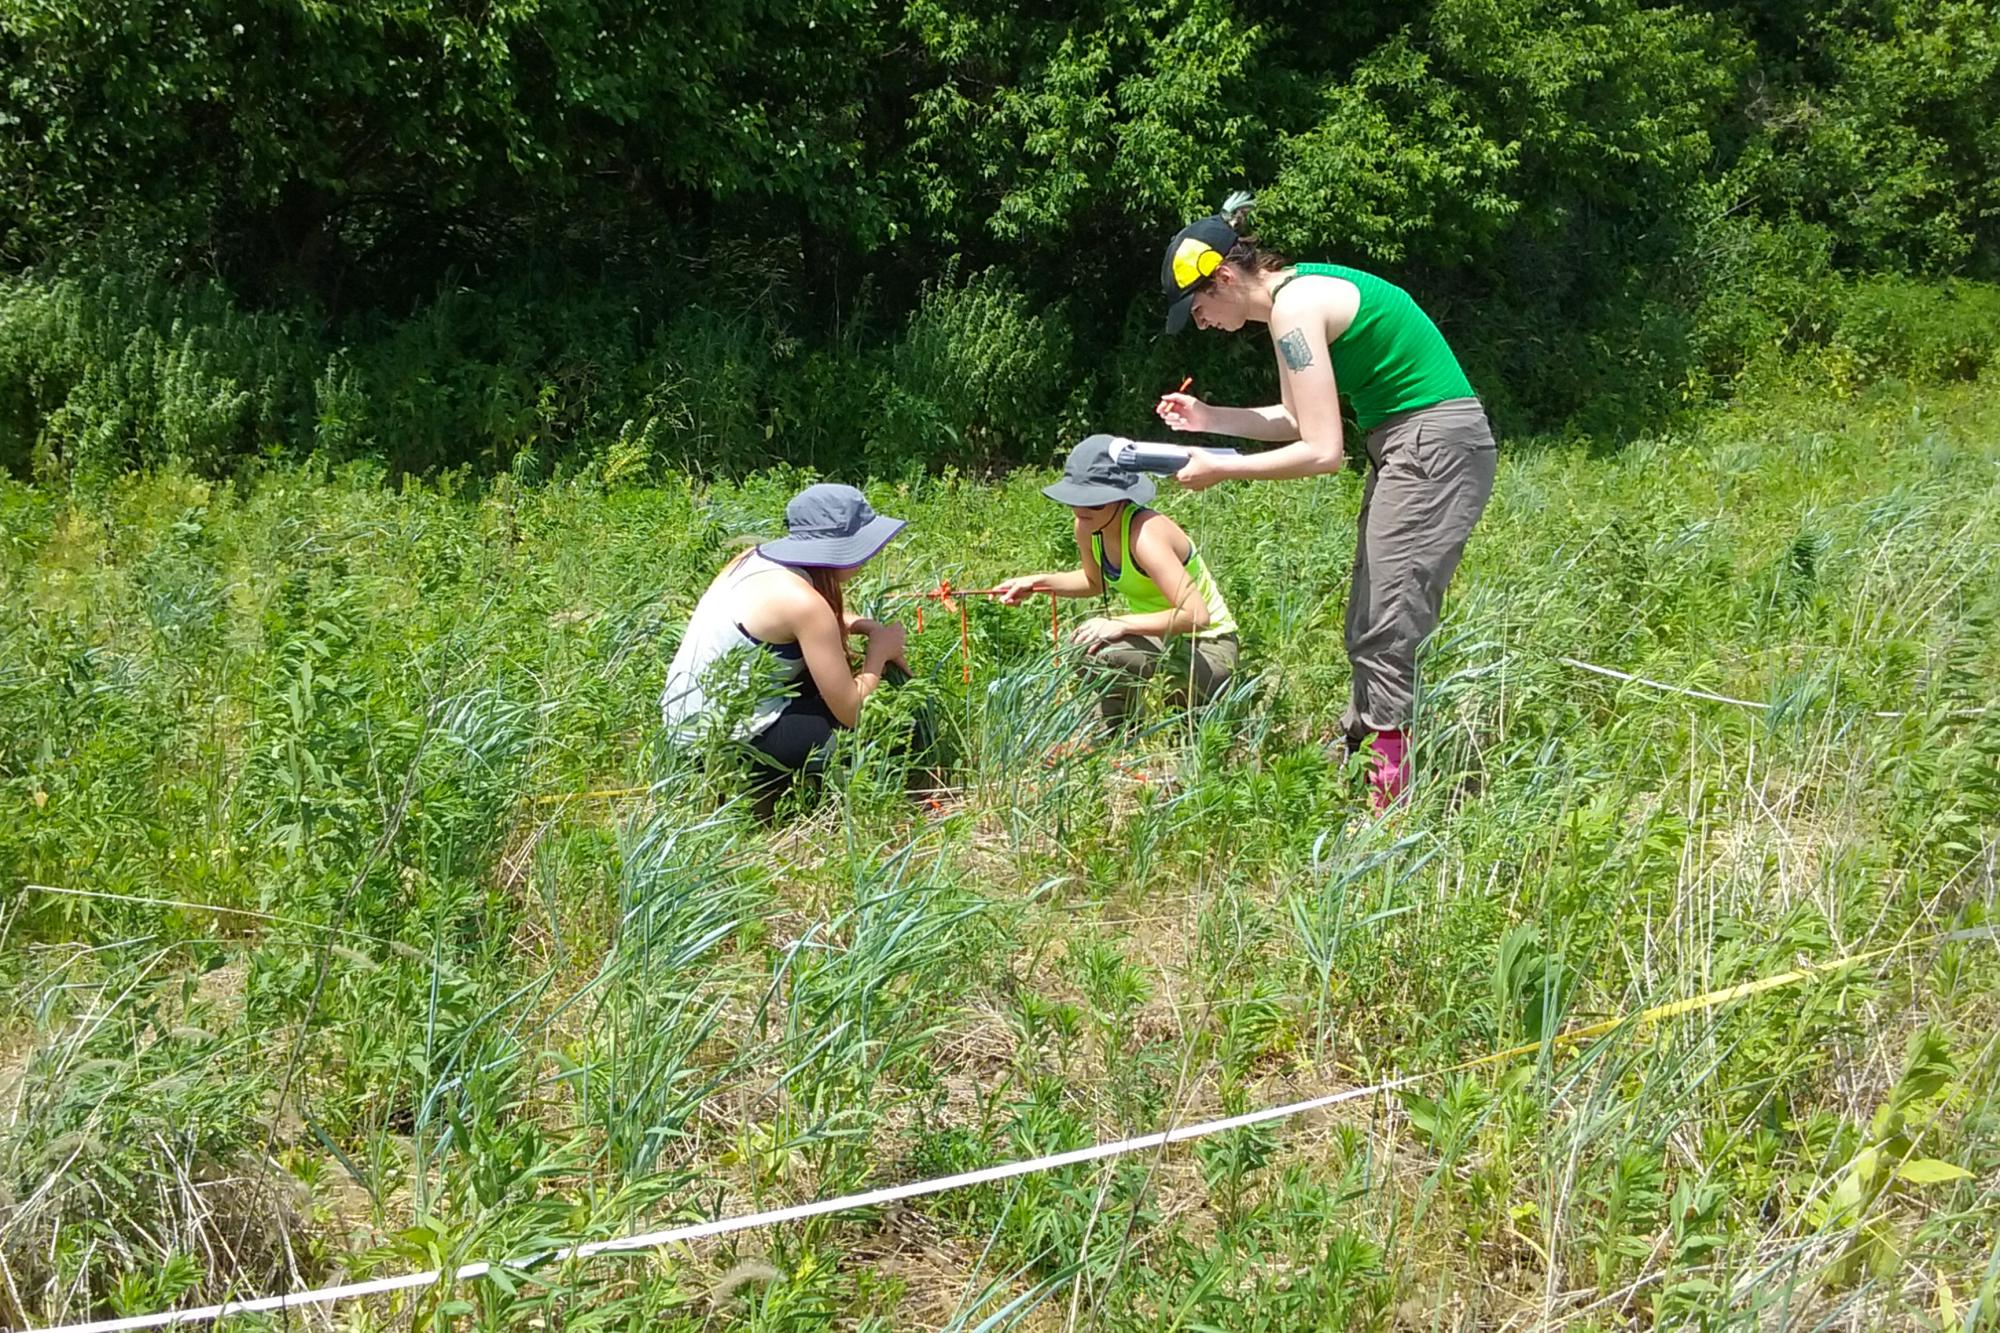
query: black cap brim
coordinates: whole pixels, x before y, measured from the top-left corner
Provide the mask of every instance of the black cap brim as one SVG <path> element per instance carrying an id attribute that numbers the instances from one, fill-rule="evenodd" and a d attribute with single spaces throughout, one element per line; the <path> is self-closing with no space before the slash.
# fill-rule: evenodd
<path id="1" fill-rule="evenodd" d="M 1180 333 L 1190 321 L 1192 303 L 1199 290 L 1198 286 L 1171 303 L 1166 317 L 1164 331 L 1166 335 L 1174 335 Z"/>

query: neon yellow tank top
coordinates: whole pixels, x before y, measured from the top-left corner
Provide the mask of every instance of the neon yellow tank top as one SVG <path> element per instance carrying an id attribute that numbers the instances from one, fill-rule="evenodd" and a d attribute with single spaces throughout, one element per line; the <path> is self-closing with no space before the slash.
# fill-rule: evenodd
<path id="1" fill-rule="evenodd" d="M 1173 606 L 1154 581 L 1141 572 L 1131 552 L 1131 524 L 1138 506 L 1128 503 L 1120 511 L 1117 574 L 1111 577 L 1106 565 L 1102 532 L 1092 534 L 1092 554 L 1105 574 L 1107 587 L 1116 591 L 1127 612 L 1141 614 L 1170 610 Z M 1190 539 L 1190 552 L 1184 568 L 1209 610 L 1209 623 L 1194 633 L 1195 638 L 1210 639 L 1233 635 L 1237 632 L 1236 623 L 1213 578 Z"/>

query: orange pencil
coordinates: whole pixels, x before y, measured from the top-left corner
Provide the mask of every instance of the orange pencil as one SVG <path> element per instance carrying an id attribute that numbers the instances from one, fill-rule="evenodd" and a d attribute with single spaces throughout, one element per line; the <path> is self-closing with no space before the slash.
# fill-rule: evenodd
<path id="1" fill-rule="evenodd" d="M 1175 392 L 1184 394 L 1192 383 L 1192 376 L 1187 376 L 1182 382 L 1179 387 Z"/>

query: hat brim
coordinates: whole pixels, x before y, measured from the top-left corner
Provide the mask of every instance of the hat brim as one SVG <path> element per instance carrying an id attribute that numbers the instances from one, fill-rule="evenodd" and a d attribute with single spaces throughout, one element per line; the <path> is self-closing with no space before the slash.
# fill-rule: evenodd
<path id="1" fill-rule="evenodd" d="M 1190 320 L 1192 303 L 1200 288 L 1198 286 L 1173 301 L 1170 305 L 1165 321 L 1164 332 L 1168 335 L 1174 335 L 1184 330 Z"/>
<path id="2" fill-rule="evenodd" d="M 1123 488 L 1106 484 L 1079 483 L 1064 479 L 1043 488 L 1042 494 L 1056 502 L 1072 506 L 1093 507 L 1125 500 L 1142 505 L 1152 500 L 1157 490 L 1155 482 L 1149 477 L 1140 477 L 1129 486 Z"/>
<path id="3" fill-rule="evenodd" d="M 855 533 L 841 538 L 805 538 L 790 536 L 759 544 L 757 549 L 764 557 L 783 564 L 814 568 L 851 568 L 861 565 L 878 553 L 905 525 L 906 521 L 879 515 Z"/>

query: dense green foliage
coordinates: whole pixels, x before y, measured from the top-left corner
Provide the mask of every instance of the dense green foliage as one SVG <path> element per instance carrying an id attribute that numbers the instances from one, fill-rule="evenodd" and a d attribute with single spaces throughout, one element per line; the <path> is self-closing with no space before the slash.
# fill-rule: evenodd
<path id="1" fill-rule="evenodd" d="M 1408 283 L 1444 323 L 1506 427 L 1628 430 L 1719 389 L 1776 349 L 1901 350 L 1866 312 L 1927 326 L 1932 280 L 2000 278 L 2000 12 L 1990 0 L 1644 4 L 1636 0 L 1438 0 L 1337 5 L 1287 0 L 1122 0 L 1053 9 L 952 0 L 655 5 L 528 0 L 497 4 L 7 0 L 0 17 L 0 301 L 0 468 L 100 472 L 164 452 L 211 472 L 268 449 L 379 459 L 421 473 L 462 463 L 538 476 L 595 456 L 627 469 L 682 461 L 926 465 L 1050 457 L 1079 424 L 1141 426 L 1150 396 L 1192 370 L 1204 390 L 1241 401 L 1269 398 L 1268 359 L 1254 339 L 1155 346 L 1157 248 L 1172 227 L 1240 184 L 1264 187 L 1266 234 L 1298 255 L 1370 264 Z M 2000 297 L 1966 285 L 1943 362 L 1961 373 L 1995 343 Z"/>
<path id="2" fill-rule="evenodd" d="M 678 629 L 732 533 L 770 529 L 795 480 L 383 485 L 380 465 L 269 465 L 217 484 L 171 468 L 73 491 L 0 483 L 0 1300 L 11 1326 L 484 1257 L 969 1167 L 1354 1085 L 1849 951 L 1906 942 L 1905 952 L 1664 1025 L 1102 1170 L 1072 1170 L 793 1228 L 344 1310 L 341 1325 L 573 1329 L 1229 1328 L 1987 1327 L 1994 1318 L 1999 1116 L 1993 941 L 1933 938 L 1994 919 L 2000 810 L 2000 665 L 2000 381 L 1795 399 L 1715 414 L 1607 457 L 1555 442 L 1509 459 L 1429 660 L 1417 804 L 1380 826 L 1317 744 L 1347 686 L 1335 642 L 1359 488 L 1351 477 L 1164 497 L 1204 546 L 1245 629 L 1249 678 L 1199 729 L 1166 725 L 1130 754 L 1041 763 L 1087 705 L 1049 665 L 1043 609 L 975 608 L 973 687 L 960 684 L 957 625 L 934 609 L 914 642 L 917 683 L 869 703 L 869 743 L 848 748 L 824 804 L 771 831 L 714 802 L 732 790 L 725 761 L 690 772 L 660 752 L 656 698 Z M 1068 525 L 1026 474 L 995 487 L 921 476 L 872 488 L 881 508 L 913 520 L 859 592 L 864 603 L 946 573 L 963 585 L 1060 559 Z M 940 809 L 907 800 L 887 736 L 918 707 L 943 726 L 959 759 Z M 1748 701 L 1720 703 L 1590 675 L 1576 661 Z M 661 780 L 661 796 L 561 797 Z"/>

